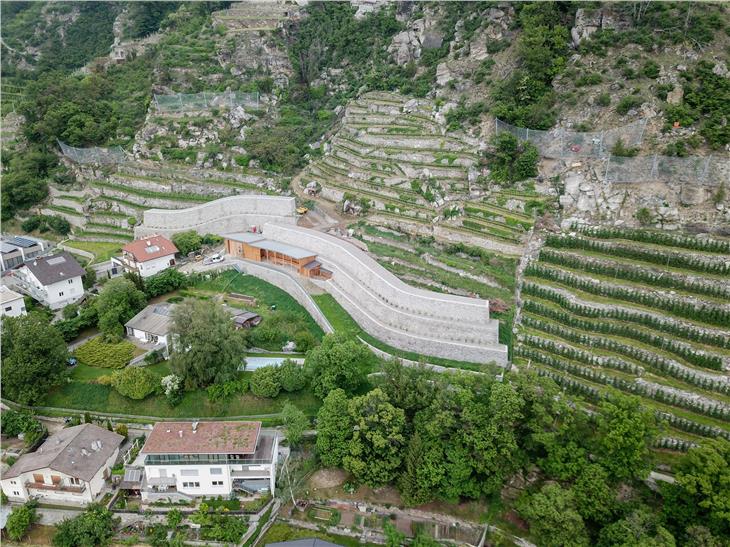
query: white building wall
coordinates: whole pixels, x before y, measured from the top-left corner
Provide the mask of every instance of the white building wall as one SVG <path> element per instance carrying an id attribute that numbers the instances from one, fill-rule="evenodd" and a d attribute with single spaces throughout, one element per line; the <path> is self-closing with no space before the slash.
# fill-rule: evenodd
<path id="1" fill-rule="evenodd" d="M 52 483 L 51 476 L 60 476 L 62 485 L 71 485 L 70 480 L 72 477 L 49 468 L 46 468 L 21 474 L 17 477 L 10 479 L 4 479 L 2 482 L 2 489 L 10 500 L 21 501 L 26 501 L 31 497 L 50 502 L 64 504 L 76 505 L 90 503 L 93 499 L 93 495 L 88 482 L 83 481 L 79 484 L 86 487 L 82 493 L 77 493 L 65 491 L 47 490 L 32 488 L 26 488 L 26 482 L 35 482 L 34 475 L 44 475 L 44 484 L 51 485 Z M 14 492 L 21 492 L 21 497 L 16 496 Z"/>
<path id="2" fill-rule="evenodd" d="M 67 305 L 82 299 L 84 292 L 81 275 L 77 277 L 60 281 L 45 287 L 47 294 L 47 305 L 52 309 L 60 309 Z"/>
<path id="3" fill-rule="evenodd" d="M 174 259 L 174 253 L 163 257 L 159 257 L 155 259 L 139 263 L 138 264 L 138 273 L 142 278 L 146 278 L 156 274 L 165 270 L 171 266 L 171 263 Z"/>
<path id="4" fill-rule="evenodd" d="M 18 298 L 18 299 L 7 302 L 1 305 L 0 310 L 0 317 L 17 317 L 26 314 L 26 310 L 25 303 L 23 298 Z"/>

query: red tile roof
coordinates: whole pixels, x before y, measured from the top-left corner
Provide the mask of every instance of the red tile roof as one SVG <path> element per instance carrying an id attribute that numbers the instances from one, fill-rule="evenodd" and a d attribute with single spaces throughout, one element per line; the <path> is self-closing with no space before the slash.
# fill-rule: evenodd
<path id="1" fill-rule="evenodd" d="M 170 240 L 160 235 L 154 235 L 133 241 L 122 247 L 123 252 L 132 254 L 137 262 L 144 262 L 161 257 L 175 254 L 179 251 Z"/>
<path id="2" fill-rule="evenodd" d="M 261 422 L 245 422 L 228 421 L 224 422 L 198 422 L 194 432 L 192 427 L 195 422 L 157 422 L 142 449 L 142 453 L 155 454 L 251 454 L 255 452 L 258 438 L 261 427 Z"/>

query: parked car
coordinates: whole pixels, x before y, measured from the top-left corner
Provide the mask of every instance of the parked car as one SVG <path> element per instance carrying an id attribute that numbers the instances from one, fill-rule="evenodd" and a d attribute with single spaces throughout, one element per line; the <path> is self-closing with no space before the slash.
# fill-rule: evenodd
<path id="1" fill-rule="evenodd" d="M 223 258 L 220 254 L 216 253 L 217 254 L 211 255 L 212 256 L 206 258 L 203 263 L 207 265 L 219 263 L 224 261 L 224 256 Z"/>

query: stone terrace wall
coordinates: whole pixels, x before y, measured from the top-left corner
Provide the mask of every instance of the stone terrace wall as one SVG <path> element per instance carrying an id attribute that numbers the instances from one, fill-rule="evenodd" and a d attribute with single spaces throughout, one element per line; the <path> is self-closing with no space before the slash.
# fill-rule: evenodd
<path id="1" fill-rule="evenodd" d="M 294 197 L 283 197 L 259 195 L 240 195 L 227 197 L 192 207 L 178 210 L 158 209 L 151 209 L 144 212 L 143 223 L 135 228 L 135 237 L 138 238 L 153 234 L 160 234 L 168 236 L 181 231 L 194 230 L 202 234 L 206 233 L 223 234 L 234 232 L 247 231 L 254 225 L 259 226 L 271 221 L 292 224 L 296 224 L 295 201 Z"/>
<path id="2" fill-rule="evenodd" d="M 307 248 L 315 252 L 325 267 L 333 271 L 332 279 L 322 284 L 368 333 L 398 348 L 434 356 L 478 362 L 493 361 L 504 364 L 507 359 L 506 347 L 498 343 L 498 322 L 489 318 L 489 306 L 486 300 L 442 294 L 411 287 L 400 280 L 354 246 L 338 238 L 308 229 L 268 222 L 264 227 L 264 237 Z"/>

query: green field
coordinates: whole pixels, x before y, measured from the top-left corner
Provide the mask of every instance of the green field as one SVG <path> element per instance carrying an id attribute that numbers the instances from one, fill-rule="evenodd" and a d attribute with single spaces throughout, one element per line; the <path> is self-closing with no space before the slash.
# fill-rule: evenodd
<path id="1" fill-rule="evenodd" d="M 123 242 L 101 242 L 83 241 L 71 240 L 64 243 L 69 247 L 92 253 L 95 255 L 93 262 L 103 262 L 108 260 L 119 253 Z"/>

